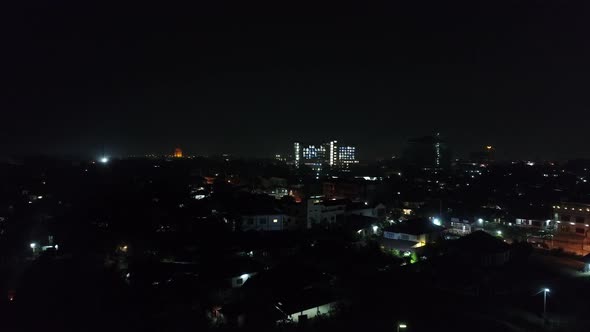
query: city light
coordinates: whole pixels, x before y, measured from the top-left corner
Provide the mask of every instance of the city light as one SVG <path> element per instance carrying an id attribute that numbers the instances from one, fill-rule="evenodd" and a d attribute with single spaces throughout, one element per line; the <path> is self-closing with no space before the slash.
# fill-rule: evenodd
<path id="1" fill-rule="evenodd" d="M 35 249 L 37 245 L 35 244 L 37 243 L 30 243 L 30 248 Z"/>
<path id="2" fill-rule="evenodd" d="M 481 218 L 479 218 L 478 221 L 478 223 L 482 223 L 485 221 Z"/>
<path id="3" fill-rule="evenodd" d="M 542 292 L 543 292 L 543 317 L 546 318 L 547 297 L 547 293 L 551 292 L 549 288 L 543 288 L 540 292 L 536 293 L 538 294 Z"/>
<path id="4" fill-rule="evenodd" d="M 439 218 L 434 218 L 433 220 L 433 224 L 439 226 L 441 226 L 441 222 Z"/>
<path id="5" fill-rule="evenodd" d="M 502 235 L 502 231 L 500 230 L 499 230 L 496 232 L 498 236 L 501 236 Z"/>
<path id="6" fill-rule="evenodd" d="M 108 163 L 109 162 L 109 158 L 105 156 L 104 156 L 100 158 L 100 162 L 104 164 Z"/>

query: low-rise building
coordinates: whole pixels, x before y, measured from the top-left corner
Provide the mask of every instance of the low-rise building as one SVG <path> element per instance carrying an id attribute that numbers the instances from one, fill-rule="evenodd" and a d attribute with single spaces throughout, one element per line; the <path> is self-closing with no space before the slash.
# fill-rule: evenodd
<path id="1" fill-rule="evenodd" d="M 457 240 L 452 243 L 452 256 L 458 261 L 467 265 L 477 265 L 482 267 L 499 266 L 503 265 L 510 260 L 510 246 L 502 240 L 484 231 L 477 231 L 469 235 L 463 237 Z"/>
<path id="2" fill-rule="evenodd" d="M 381 242 L 382 246 L 388 249 L 392 249 L 408 251 L 412 251 L 417 248 L 433 242 L 440 238 L 440 236 L 444 228 L 435 224 L 431 221 L 427 219 L 414 219 L 411 220 L 400 222 L 384 228 L 383 233 L 383 238 Z"/>
<path id="3" fill-rule="evenodd" d="M 590 204 L 568 202 L 564 202 L 553 206 L 554 220 L 556 224 L 556 228 L 558 232 L 565 233 L 574 234 L 586 237 L 590 228 Z"/>
<path id="4" fill-rule="evenodd" d="M 478 225 L 477 220 L 464 219 L 464 218 L 451 217 L 449 225 L 450 227 L 446 230 L 451 233 L 463 236 L 463 235 L 467 235 L 473 232 L 478 228 L 481 228 L 481 225 Z"/>
<path id="5" fill-rule="evenodd" d="M 290 217 L 285 214 L 277 209 L 275 210 L 254 212 L 243 214 L 241 218 L 241 229 L 244 231 L 281 231 L 286 230 L 289 226 L 290 221 Z"/>
<path id="6" fill-rule="evenodd" d="M 321 315 L 327 316 L 334 312 L 337 307 L 338 303 L 330 292 L 311 288 L 284 298 L 277 302 L 276 308 L 280 317 L 276 322 L 277 324 L 284 323 L 297 323 L 302 324 L 309 320 Z"/>

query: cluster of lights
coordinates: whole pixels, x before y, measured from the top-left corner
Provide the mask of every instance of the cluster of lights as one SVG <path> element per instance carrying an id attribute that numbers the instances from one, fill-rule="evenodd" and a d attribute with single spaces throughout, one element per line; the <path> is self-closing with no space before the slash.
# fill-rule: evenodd
<path id="1" fill-rule="evenodd" d="M 583 211 L 590 212 L 590 208 L 578 208 L 578 211 L 583 212 Z M 573 207 L 569 208 L 565 206 L 564 205 L 563 209 L 565 210 L 572 209 L 570 210 L 574 211 L 577 209 Z M 563 208 L 561 206 L 552 206 L 553 209 L 561 209 Z"/>
<path id="2" fill-rule="evenodd" d="M 441 153 L 440 144 L 438 141 L 436 144 L 435 142 L 436 159 L 436 166 L 437 168 L 440 167 L 440 163 Z"/>
<path id="3" fill-rule="evenodd" d="M 295 144 L 294 142 L 295 154 L 295 166 L 297 167 L 299 166 L 300 156 L 300 143 L 296 142 Z"/>
<path id="4" fill-rule="evenodd" d="M 343 146 L 338 148 L 339 159 L 343 161 L 354 161 L 355 159 L 355 154 L 356 148 L 352 146 Z"/>
<path id="5" fill-rule="evenodd" d="M 330 144 L 329 159 L 330 157 L 330 166 L 332 166 L 336 163 L 337 153 L 337 141 L 331 141 Z"/>

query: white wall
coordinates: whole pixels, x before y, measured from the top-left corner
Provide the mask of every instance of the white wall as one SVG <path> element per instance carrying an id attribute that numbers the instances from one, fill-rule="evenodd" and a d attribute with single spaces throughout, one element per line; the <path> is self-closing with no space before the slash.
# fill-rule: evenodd
<path id="1" fill-rule="evenodd" d="M 322 315 L 328 314 L 336 308 L 336 306 L 337 302 L 332 302 L 316 307 L 310 308 L 300 312 L 294 313 L 289 314 L 289 316 L 295 323 L 299 322 L 299 316 L 303 315 L 307 315 L 307 318 L 310 319 L 315 317 L 319 314 L 324 314 Z M 319 308 L 319 313 L 318 311 Z"/>
<path id="2" fill-rule="evenodd" d="M 254 272 L 252 273 L 247 273 L 240 276 L 235 277 L 231 278 L 231 282 L 232 288 L 236 288 L 240 287 L 250 278 L 256 275 L 258 273 Z"/>
<path id="3" fill-rule="evenodd" d="M 385 231 L 384 233 L 384 237 L 389 239 L 400 240 L 406 240 L 419 242 L 419 237 L 415 235 L 401 233 L 397 233 Z"/>

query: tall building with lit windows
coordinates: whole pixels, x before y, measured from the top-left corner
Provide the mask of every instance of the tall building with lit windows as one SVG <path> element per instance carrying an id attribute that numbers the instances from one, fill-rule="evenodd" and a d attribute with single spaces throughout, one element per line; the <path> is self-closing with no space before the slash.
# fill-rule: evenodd
<path id="1" fill-rule="evenodd" d="M 338 146 L 338 162 L 337 164 L 341 170 L 342 169 L 348 170 L 352 166 L 359 163 L 356 154 L 356 147 L 352 146 Z"/>
<path id="2" fill-rule="evenodd" d="M 298 142 L 294 143 L 294 164 L 297 168 L 302 165 L 306 165 L 316 172 L 318 177 L 325 166 L 333 169 L 348 170 L 350 166 L 359 162 L 356 153 L 356 147 L 352 146 L 340 146 L 336 140 L 333 140 L 326 143 L 315 145 L 304 145 Z"/>
<path id="3" fill-rule="evenodd" d="M 301 145 L 299 142 L 295 142 L 294 145 L 294 163 L 295 167 L 299 167 L 300 166 L 301 156 Z"/>

